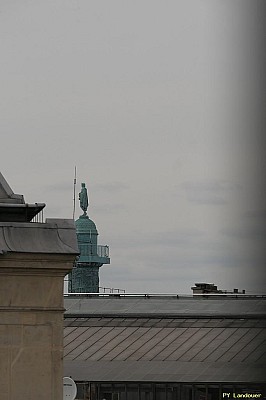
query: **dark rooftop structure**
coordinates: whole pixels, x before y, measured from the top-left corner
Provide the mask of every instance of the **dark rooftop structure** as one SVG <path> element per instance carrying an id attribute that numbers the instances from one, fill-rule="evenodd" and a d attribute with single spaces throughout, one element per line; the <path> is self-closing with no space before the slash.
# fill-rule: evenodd
<path id="1" fill-rule="evenodd" d="M 0 222 L 29 222 L 42 211 L 45 206 L 45 203 L 37 203 L 31 204 L 25 203 L 24 196 L 19 194 L 15 194 L 12 190 L 7 182 L 0 172 Z"/>

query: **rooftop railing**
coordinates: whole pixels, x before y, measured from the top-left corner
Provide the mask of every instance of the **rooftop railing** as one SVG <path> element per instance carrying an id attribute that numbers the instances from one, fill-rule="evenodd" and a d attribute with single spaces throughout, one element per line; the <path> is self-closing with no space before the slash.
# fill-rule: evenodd
<path id="1" fill-rule="evenodd" d="M 242 294 L 240 293 L 236 294 L 232 293 L 212 294 L 187 294 L 165 293 L 127 293 L 121 289 L 113 289 L 113 291 L 111 292 L 87 293 L 64 293 L 64 297 L 124 297 L 131 298 L 133 297 L 152 298 L 166 297 L 171 298 L 188 298 L 192 299 L 196 297 L 210 299 L 218 298 L 219 297 L 226 298 L 252 299 L 250 298 L 257 299 L 266 299 L 266 294 Z"/>
<path id="2" fill-rule="evenodd" d="M 109 258 L 109 246 L 105 245 L 96 245 L 88 243 L 84 244 L 79 244 L 79 248 L 82 255 L 85 256 L 95 255 L 95 251 L 99 257 Z"/>

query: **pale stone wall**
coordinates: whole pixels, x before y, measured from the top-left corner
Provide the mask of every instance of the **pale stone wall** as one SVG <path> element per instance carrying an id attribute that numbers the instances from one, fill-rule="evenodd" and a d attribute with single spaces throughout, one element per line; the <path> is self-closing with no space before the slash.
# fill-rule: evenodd
<path id="1" fill-rule="evenodd" d="M 63 350 L 63 278 L 71 269 L 76 255 L 70 254 L 42 254 L 9 252 L 0 255 L 0 396 L 1 400 L 62 400 L 62 384 L 63 372 L 62 368 Z"/>

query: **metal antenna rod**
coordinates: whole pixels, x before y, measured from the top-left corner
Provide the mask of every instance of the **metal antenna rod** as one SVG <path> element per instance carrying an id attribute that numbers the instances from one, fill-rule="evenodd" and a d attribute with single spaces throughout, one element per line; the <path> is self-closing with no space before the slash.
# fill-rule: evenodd
<path id="1" fill-rule="evenodd" d="M 74 174 L 74 178 L 73 193 L 73 221 L 75 218 L 75 214 L 76 198 L 76 167 L 75 165 Z"/>

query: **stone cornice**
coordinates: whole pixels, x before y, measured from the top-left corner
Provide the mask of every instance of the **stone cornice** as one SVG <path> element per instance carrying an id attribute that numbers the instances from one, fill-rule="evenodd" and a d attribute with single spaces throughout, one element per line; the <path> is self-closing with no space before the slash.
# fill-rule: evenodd
<path id="1" fill-rule="evenodd" d="M 66 254 L 78 255 L 79 251 L 77 245 L 76 231 L 73 220 L 54 220 L 50 219 L 45 223 L 16 223 L 0 222 L 0 255 L 6 253 L 25 253 Z"/>

